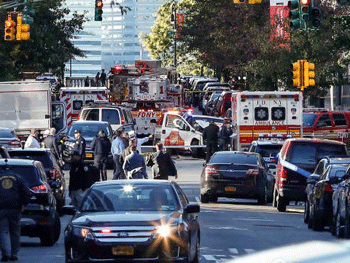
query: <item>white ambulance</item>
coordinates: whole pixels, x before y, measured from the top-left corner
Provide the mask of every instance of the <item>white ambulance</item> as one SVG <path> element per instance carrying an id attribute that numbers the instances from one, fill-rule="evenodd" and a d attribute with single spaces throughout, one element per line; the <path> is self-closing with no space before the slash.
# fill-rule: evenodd
<path id="1" fill-rule="evenodd" d="M 109 102 L 109 90 L 105 87 L 62 87 L 60 90 L 60 100 L 66 103 L 67 118 L 68 126 L 70 126 L 74 120 L 76 120 L 78 116 L 80 111 L 84 106 L 98 102 Z"/>
<path id="2" fill-rule="evenodd" d="M 302 126 L 303 98 L 301 92 L 283 91 L 284 92 L 272 91 L 253 92 L 245 91 L 232 94 L 232 123 L 237 136 L 234 141 L 235 149 L 240 150 L 249 146 L 252 141 L 256 140 L 260 137 L 302 137 Z"/>

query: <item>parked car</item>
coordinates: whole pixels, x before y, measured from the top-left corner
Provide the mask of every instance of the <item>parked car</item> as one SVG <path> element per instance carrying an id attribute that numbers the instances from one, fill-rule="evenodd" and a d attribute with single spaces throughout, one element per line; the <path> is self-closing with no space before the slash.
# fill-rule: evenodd
<path id="1" fill-rule="evenodd" d="M 236 93 L 238 91 L 234 91 L 230 90 L 232 91 L 223 91 L 218 99 L 218 100 L 215 106 L 211 115 L 223 117 L 225 116 L 226 112 L 230 107 L 231 109 L 231 101 L 232 93 Z"/>
<path id="2" fill-rule="evenodd" d="M 81 109 L 80 114 L 79 112 L 78 120 L 83 121 L 98 121 L 109 122 L 109 123 L 114 131 L 120 128 L 120 127 L 124 127 L 126 132 L 134 130 L 134 123 L 130 109 L 125 107 L 108 104 L 102 104 L 100 105 L 95 105 L 87 106 Z"/>
<path id="3" fill-rule="evenodd" d="M 72 207 L 66 207 L 66 214 L 75 214 L 67 226 L 65 232 L 65 250 L 66 262 L 93 262 L 98 261 L 123 262 L 199 262 L 200 250 L 200 228 L 198 220 L 198 215 L 200 208 L 198 204 L 190 204 L 180 187 L 174 182 L 158 180 L 118 180 L 95 183 L 88 191 L 77 211 Z"/>
<path id="4" fill-rule="evenodd" d="M 304 222 L 309 224 L 310 227 L 313 226 L 311 222 L 309 223 L 310 213 L 310 202 L 309 200 L 313 198 L 314 191 L 314 187 L 317 181 L 320 180 L 321 175 L 325 172 L 329 165 L 342 164 L 350 164 L 350 158 L 346 157 L 347 158 L 331 158 L 327 156 L 326 157 L 320 160 L 317 165 L 314 171 L 309 177 L 307 180 L 306 192 L 307 198 L 305 202 L 304 217 Z"/>
<path id="5" fill-rule="evenodd" d="M 53 192 L 57 202 L 57 211 L 61 214 L 61 209 L 65 204 L 66 188 L 66 184 L 63 171 L 62 170 L 56 159 L 49 149 L 45 149 L 29 148 L 23 149 L 9 149 L 9 154 L 11 158 L 18 159 L 24 159 L 40 161 L 43 164 L 49 184 Z"/>
<path id="6" fill-rule="evenodd" d="M 307 181 L 308 184 L 314 184 L 313 190 L 308 197 L 309 203 L 309 214 L 308 227 L 316 231 L 323 230 L 325 226 L 330 226 L 333 213 L 332 206 L 332 198 L 333 192 L 337 187 L 345 173 L 349 164 L 330 164 L 321 176 L 317 182 L 315 178 L 310 177 Z"/>
<path id="7" fill-rule="evenodd" d="M 306 182 L 307 178 L 315 169 L 319 160 L 327 156 L 332 157 L 347 157 L 346 144 L 339 142 L 330 140 L 326 140 L 303 138 L 296 138 L 292 139 L 287 139 L 284 143 L 280 151 L 276 174 L 276 181 L 274 189 L 274 198 L 276 198 L 276 203 L 278 211 L 282 212 L 286 211 L 286 208 L 290 201 L 306 201 Z"/>
<path id="8" fill-rule="evenodd" d="M 209 87 L 205 87 L 203 90 L 202 96 L 200 96 L 201 100 L 200 107 L 201 110 L 205 109 L 205 107 L 212 94 L 217 92 L 228 91 L 230 90 L 230 87 L 224 86 L 207 86 Z M 208 82 L 207 84 L 209 84 Z"/>
<path id="9" fill-rule="evenodd" d="M 108 138 L 112 141 L 115 136 L 111 127 L 108 122 L 93 121 L 77 121 L 70 126 L 66 135 L 65 141 L 63 145 L 62 156 L 63 161 L 67 163 L 71 163 L 71 155 L 74 148 L 74 144 L 75 140 L 74 133 L 75 130 L 80 130 L 82 136 L 86 142 L 86 152 L 84 161 L 87 163 L 93 163 L 94 157 L 90 145 L 92 141 L 96 136 L 98 134 L 99 130 L 103 130 Z M 109 163 L 111 164 L 113 161 L 112 155 L 110 153 L 108 160 Z"/>
<path id="10" fill-rule="evenodd" d="M 213 115 L 212 113 L 217 102 L 222 92 L 214 92 L 210 97 L 203 110 L 203 114 L 209 115 Z"/>
<path id="11" fill-rule="evenodd" d="M 18 174 L 27 182 L 30 188 L 31 196 L 29 203 L 25 208 L 22 214 L 21 223 L 21 236 L 40 237 L 41 245 L 46 246 L 51 246 L 58 241 L 60 235 L 61 227 L 60 219 L 56 209 L 56 201 L 51 188 L 48 182 L 44 168 L 41 162 L 31 160 L 15 159 L 0 159 L 0 166 L 4 171 L 8 170 Z"/>
<path id="12" fill-rule="evenodd" d="M 348 134 L 348 130 L 350 130 L 350 112 L 336 111 L 330 111 L 326 109 L 304 109 L 303 116 L 303 133 L 304 137 L 312 137 L 324 139 L 330 139 L 334 140 L 343 141 L 347 139 Z"/>
<path id="13" fill-rule="evenodd" d="M 340 181 L 337 188 L 334 190 L 332 198 L 332 213 L 331 230 L 332 234 L 338 237 L 343 237 L 350 238 L 350 209 L 348 200 L 350 199 L 350 167 L 349 165 L 343 176 L 339 179 Z"/>
<path id="14" fill-rule="evenodd" d="M 21 142 L 16 133 L 14 129 L 10 128 L 0 128 L 0 143 L 2 146 L 7 148 L 12 147 L 21 147 Z"/>
<path id="15" fill-rule="evenodd" d="M 272 199 L 272 192 L 274 181 L 273 177 L 268 172 L 268 168 L 265 163 L 260 154 L 256 153 L 241 152 L 235 151 L 223 151 L 221 152 L 216 152 L 204 167 L 201 175 L 200 198 L 202 203 L 215 202 L 217 201 L 219 197 L 242 198 L 257 199 L 259 204 L 266 204 L 268 199 Z"/>

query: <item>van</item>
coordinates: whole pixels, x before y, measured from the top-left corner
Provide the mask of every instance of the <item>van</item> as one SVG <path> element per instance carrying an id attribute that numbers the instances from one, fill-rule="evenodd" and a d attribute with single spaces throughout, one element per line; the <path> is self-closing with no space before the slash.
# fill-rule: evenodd
<path id="1" fill-rule="evenodd" d="M 289 201 L 306 201 L 306 182 L 308 177 L 315 169 L 319 161 L 327 156 L 330 157 L 347 157 L 347 152 L 345 144 L 337 141 L 306 138 L 296 138 L 294 139 L 287 139 L 284 143 L 279 154 L 279 158 L 276 173 L 276 181 L 274 189 L 274 196 L 273 201 L 276 204 L 278 211 L 282 212 L 286 211 L 286 207 L 289 203 Z"/>
<path id="2" fill-rule="evenodd" d="M 78 120 L 83 121 L 100 121 L 109 122 L 109 123 L 114 131 L 120 128 L 120 127 L 124 127 L 126 132 L 134 130 L 134 123 L 130 109 L 125 107 L 111 105 L 109 104 L 107 105 L 94 105 L 83 107 L 78 116 Z"/>
<path id="3" fill-rule="evenodd" d="M 232 93 L 236 93 L 238 91 L 223 91 L 220 96 L 212 113 L 213 116 L 222 117 L 224 117 L 228 109 L 231 108 L 231 101 Z"/>

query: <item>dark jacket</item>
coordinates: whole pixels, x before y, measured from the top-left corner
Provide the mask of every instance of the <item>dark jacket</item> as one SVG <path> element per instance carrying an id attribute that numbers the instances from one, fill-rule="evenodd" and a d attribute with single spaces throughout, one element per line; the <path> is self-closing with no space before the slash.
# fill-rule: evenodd
<path id="1" fill-rule="evenodd" d="M 218 136 L 219 128 L 216 124 L 212 123 L 210 123 L 204 130 L 203 135 L 203 139 L 207 141 L 208 142 L 213 142 L 217 143 L 218 141 Z"/>
<path id="2" fill-rule="evenodd" d="M 107 158 L 109 154 L 111 151 L 111 143 L 108 137 L 104 136 L 102 137 L 96 136 L 93 140 L 91 144 L 91 148 L 94 153 L 94 156 L 98 156 L 102 157 Z"/>
<path id="3" fill-rule="evenodd" d="M 81 138 L 76 140 L 74 146 L 72 153 L 72 157 L 77 157 L 77 161 L 82 163 L 85 157 L 86 146 L 86 142 L 84 138 L 82 136 Z M 72 162 L 75 162 L 73 159 Z M 80 156 L 80 161 L 79 159 Z"/>
<path id="4" fill-rule="evenodd" d="M 222 141 L 222 142 L 226 143 L 230 143 L 230 136 L 233 132 L 231 128 L 228 129 L 224 124 L 223 126 L 221 126 L 218 136 L 220 141 L 221 139 Z"/>
<path id="5" fill-rule="evenodd" d="M 170 155 L 161 151 L 158 151 L 158 152 L 151 154 L 147 162 L 147 166 L 151 166 L 152 168 L 152 172 L 154 179 L 168 179 L 168 176 L 173 176 L 177 175 L 177 170 L 172 160 Z"/>
<path id="6" fill-rule="evenodd" d="M 144 157 L 140 154 L 136 152 L 125 157 L 125 161 L 123 165 L 123 170 L 129 172 L 137 168 L 143 167 L 142 168 L 142 173 L 145 178 L 147 178 L 146 167 Z M 126 172 L 125 174 L 127 174 Z"/>
<path id="7" fill-rule="evenodd" d="M 45 147 L 46 148 L 50 149 L 50 151 L 56 158 L 58 160 L 60 156 L 59 154 L 58 145 L 58 141 L 56 137 L 52 135 L 49 135 L 49 136 L 45 138 L 43 142 Z"/>
<path id="8" fill-rule="evenodd" d="M 18 175 L 14 173 L 6 171 L 0 174 L 0 209 L 17 209 L 21 210 L 22 206 L 27 205 L 30 199 L 30 192 L 29 187 L 26 181 L 24 180 Z"/>

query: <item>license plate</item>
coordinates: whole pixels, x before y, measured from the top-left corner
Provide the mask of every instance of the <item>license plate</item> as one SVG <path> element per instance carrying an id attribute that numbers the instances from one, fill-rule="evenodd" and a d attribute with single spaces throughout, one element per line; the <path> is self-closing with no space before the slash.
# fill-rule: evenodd
<path id="1" fill-rule="evenodd" d="M 93 154 L 91 153 L 86 153 L 86 158 L 92 158 L 93 156 Z"/>
<path id="2" fill-rule="evenodd" d="M 236 187 L 232 186 L 226 186 L 225 189 L 225 191 L 230 192 L 235 192 L 236 191 Z"/>
<path id="3" fill-rule="evenodd" d="M 132 246 L 119 246 L 117 247 L 113 247 L 112 250 L 112 254 L 115 256 L 130 256 L 134 255 L 134 247 Z"/>

